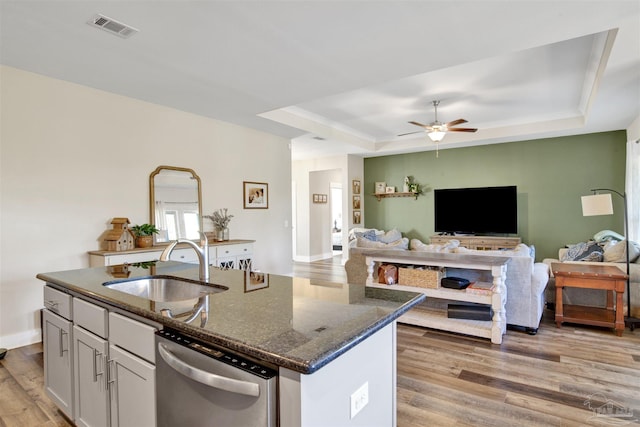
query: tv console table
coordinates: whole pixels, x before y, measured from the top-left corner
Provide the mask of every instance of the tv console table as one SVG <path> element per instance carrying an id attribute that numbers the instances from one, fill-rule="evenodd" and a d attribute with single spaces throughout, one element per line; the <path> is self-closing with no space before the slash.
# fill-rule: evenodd
<path id="1" fill-rule="evenodd" d="M 430 243 L 435 244 L 445 244 L 454 239 L 460 241 L 460 246 L 475 250 L 492 250 L 513 249 L 522 242 L 520 237 L 498 237 L 494 236 L 456 235 L 434 235 L 430 237 Z"/>
<path id="2" fill-rule="evenodd" d="M 501 344 L 503 335 L 506 330 L 506 316 L 505 307 L 507 295 L 505 281 L 509 257 L 476 255 L 388 250 L 371 250 L 363 253 L 367 267 L 367 277 L 366 286 L 404 290 L 415 292 L 420 292 L 431 298 L 485 304 L 491 305 L 494 313 L 492 321 L 484 321 L 448 318 L 446 312 L 424 309 L 419 305 L 400 317 L 397 321 L 404 323 L 487 338 L 494 344 Z M 374 266 L 376 262 L 406 265 L 416 265 L 490 271 L 492 276 L 494 286 L 493 291 L 487 294 L 477 294 L 459 290 L 443 288 L 425 288 L 413 286 L 377 284 L 374 280 Z"/>

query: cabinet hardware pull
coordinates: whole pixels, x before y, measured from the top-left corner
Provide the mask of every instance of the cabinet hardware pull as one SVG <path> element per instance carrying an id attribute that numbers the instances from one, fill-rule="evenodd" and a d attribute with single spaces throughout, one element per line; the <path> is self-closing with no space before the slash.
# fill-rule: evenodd
<path id="1" fill-rule="evenodd" d="M 58 306 L 59 304 L 59 302 L 50 300 L 48 300 L 44 302 L 46 307 L 47 308 L 57 313 L 59 312 Z"/>
<path id="2" fill-rule="evenodd" d="M 97 382 L 98 378 L 99 375 L 103 375 L 105 371 L 99 372 L 98 373 L 97 366 L 97 358 L 102 355 L 104 354 L 96 349 L 93 349 L 94 354 L 93 355 L 93 382 Z"/>
<path id="3" fill-rule="evenodd" d="M 59 357 L 63 357 L 65 351 L 64 348 L 63 336 L 66 332 L 61 329 L 59 329 Z"/>
<path id="4" fill-rule="evenodd" d="M 112 359 L 108 359 L 106 355 L 105 356 L 105 362 L 107 367 L 106 371 L 107 373 L 106 390 L 107 390 L 111 389 L 111 385 L 116 383 L 116 376 L 112 371 L 117 365 L 113 362 L 116 360 Z"/>

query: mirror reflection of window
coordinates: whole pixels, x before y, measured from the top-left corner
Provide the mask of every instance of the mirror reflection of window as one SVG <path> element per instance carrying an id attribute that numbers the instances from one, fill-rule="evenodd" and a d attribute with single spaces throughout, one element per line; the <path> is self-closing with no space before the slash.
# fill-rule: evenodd
<path id="1" fill-rule="evenodd" d="M 187 239 L 199 239 L 199 228 L 198 213 L 194 211 L 190 212 L 184 212 L 184 218 L 185 234 Z"/>
<path id="2" fill-rule="evenodd" d="M 168 240 L 177 240 L 178 224 L 177 213 L 174 211 L 165 211 L 165 223 L 164 225 L 165 229 L 161 231 L 166 232 Z"/>

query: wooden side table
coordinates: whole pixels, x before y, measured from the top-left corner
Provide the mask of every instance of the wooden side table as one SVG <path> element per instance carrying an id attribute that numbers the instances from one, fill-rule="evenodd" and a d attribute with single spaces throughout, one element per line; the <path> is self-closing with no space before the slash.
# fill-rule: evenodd
<path id="1" fill-rule="evenodd" d="M 623 271 L 614 266 L 603 266 L 584 264 L 558 263 L 552 263 L 551 268 L 556 279 L 555 321 L 559 329 L 563 322 L 567 322 L 615 328 L 616 336 L 621 336 L 625 328 L 622 297 L 625 291 L 627 276 Z M 563 304 L 562 294 L 565 287 L 600 289 L 607 292 L 607 301 L 605 308 Z M 615 308 L 614 305 L 614 291 L 615 293 Z"/>

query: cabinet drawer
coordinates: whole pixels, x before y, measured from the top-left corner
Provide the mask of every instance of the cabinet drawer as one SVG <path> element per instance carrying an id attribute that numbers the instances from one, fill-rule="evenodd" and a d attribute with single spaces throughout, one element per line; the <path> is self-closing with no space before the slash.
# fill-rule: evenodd
<path id="1" fill-rule="evenodd" d="M 158 260 L 162 251 L 155 251 L 153 252 L 147 252 L 133 253 L 114 255 L 105 256 L 105 265 L 109 266 L 114 265 L 118 265 L 128 263 L 128 264 Z"/>
<path id="2" fill-rule="evenodd" d="M 490 239 L 476 238 L 478 239 L 474 239 L 471 241 L 475 244 L 494 245 L 502 245 L 512 243 L 507 240 L 499 239 Z"/>
<path id="3" fill-rule="evenodd" d="M 74 298 L 73 301 L 74 323 L 79 326 L 105 339 L 108 337 L 108 311 L 104 308 L 98 306 L 78 298 Z"/>
<path id="4" fill-rule="evenodd" d="M 69 320 L 73 320 L 72 311 L 72 296 L 57 290 L 49 286 L 44 286 L 44 304 L 47 309 Z"/>
<path id="5" fill-rule="evenodd" d="M 447 243 L 450 239 L 443 238 L 437 237 L 432 237 L 434 236 L 430 237 L 430 243 L 433 244 L 442 244 Z"/>
<path id="6" fill-rule="evenodd" d="M 116 313 L 109 313 L 109 338 L 110 342 L 150 362 L 155 364 L 155 359 L 154 342 L 156 329 L 150 326 Z"/>
<path id="7" fill-rule="evenodd" d="M 194 249 L 189 248 L 187 249 L 177 249 L 173 250 L 169 257 L 170 260 L 183 262 L 186 263 L 199 263 L 198 256 Z"/>
<path id="8" fill-rule="evenodd" d="M 217 247 L 217 257 L 219 258 L 231 256 L 246 255 L 250 255 L 252 252 L 252 244 L 236 244 L 232 245 L 222 245 Z"/>

